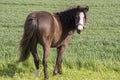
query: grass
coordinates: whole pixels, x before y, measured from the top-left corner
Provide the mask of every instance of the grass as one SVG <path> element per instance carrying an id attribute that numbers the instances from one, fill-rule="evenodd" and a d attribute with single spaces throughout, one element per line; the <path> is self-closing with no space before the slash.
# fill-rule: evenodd
<path id="1" fill-rule="evenodd" d="M 116 72 L 111 71 L 103 72 L 96 72 L 88 70 L 82 69 L 79 71 L 75 69 L 70 70 L 72 69 L 66 69 L 68 70 L 64 69 L 64 74 L 63 75 L 53 76 L 51 75 L 53 74 L 49 74 L 50 76 L 50 80 L 81 80 L 79 79 L 84 80 L 119 80 L 120 78 L 119 74 Z M 27 73 L 21 72 L 18 74 L 19 73 L 15 73 L 13 77 L 9 77 L 9 75 L 7 75 L 8 78 L 5 77 L 7 76 L 0 78 L 3 80 L 9 80 L 7 79 L 12 80 L 31 80 L 35 79 L 33 76 L 34 72 L 29 72 L 29 74 Z M 41 76 L 40 74 L 39 79 L 37 77 L 36 80 L 43 80 L 43 73 L 40 71 Z M 51 71 L 48 72 L 53 73 Z"/>
<path id="2" fill-rule="evenodd" d="M 53 77 L 52 74 L 53 69 L 56 57 L 56 51 L 55 49 L 51 49 L 51 53 L 49 57 L 49 64 L 48 71 L 49 69 L 50 80 L 103 80 L 119 80 L 120 78 L 120 36 L 119 38 L 120 32 L 120 17 L 120 8 L 119 10 L 120 5 L 119 0 L 100 0 L 96 1 L 92 0 L 55 0 L 57 1 L 49 0 L 30 0 L 32 1 L 27 0 L 21 1 L 23 0 L 1 0 L 0 3 L 0 80 L 30 80 L 34 79 L 34 75 L 33 75 L 35 70 L 32 56 L 30 56 L 29 60 L 24 63 L 18 64 L 20 65 L 13 63 L 17 60 L 19 53 L 19 42 L 22 36 L 23 32 L 23 26 L 26 16 L 31 12 L 37 10 L 44 10 L 48 11 L 52 13 L 53 12 L 62 11 L 69 7 L 74 5 L 78 5 L 78 4 L 83 6 L 87 5 L 90 7 L 89 16 L 89 21 L 88 26 L 84 32 L 80 35 L 79 36 L 76 32 L 73 37 L 73 38 L 69 44 L 69 46 L 64 55 L 63 60 L 63 75 Z M 43 51 L 41 46 L 39 45 L 38 44 L 38 49 L 39 55 L 42 61 L 42 59 Z M 40 64 L 40 74 L 39 76 L 40 80 L 44 79 L 43 78 L 43 72 L 42 64 Z"/>

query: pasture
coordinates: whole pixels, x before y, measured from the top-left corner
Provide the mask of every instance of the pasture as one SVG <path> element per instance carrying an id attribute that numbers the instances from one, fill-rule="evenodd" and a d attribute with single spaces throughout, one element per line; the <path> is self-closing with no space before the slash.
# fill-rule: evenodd
<path id="1" fill-rule="evenodd" d="M 61 75 L 56 76 L 52 76 L 52 72 L 54 67 L 56 56 L 56 49 L 51 49 L 51 51 L 48 62 L 49 68 L 48 66 L 48 71 L 50 76 L 50 80 L 119 80 L 120 78 L 120 4 L 119 0 L 96 0 L 98 1 L 92 0 L 40 0 L 0 0 L 0 80 L 32 80 L 34 79 L 34 75 L 35 69 L 32 55 L 26 62 L 18 64 L 14 62 L 18 59 L 19 53 L 19 42 L 22 37 L 23 31 L 23 27 L 26 17 L 30 12 L 38 10 L 43 10 L 48 11 L 52 13 L 65 10 L 66 9 L 70 7 L 70 6 L 79 5 L 83 6 L 88 5 L 90 9 L 89 12 L 89 21 L 88 26 L 85 31 L 81 34 L 80 35 L 76 33 L 74 35 L 72 39 L 69 44 L 68 49 L 65 51 L 63 59 L 63 74 Z M 39 79 L 37 80 L 43 80 L 43 70 L 42 61 L 40 63 Z M 41 59 L 39 60 L 42 60 L 43 52 L 42 46 L 38 45 L 38 52 Z"/>

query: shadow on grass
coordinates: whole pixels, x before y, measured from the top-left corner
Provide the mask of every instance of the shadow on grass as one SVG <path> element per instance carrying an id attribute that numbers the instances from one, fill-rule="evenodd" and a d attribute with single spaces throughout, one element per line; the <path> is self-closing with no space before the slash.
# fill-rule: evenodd
<path id="1" fill-rule="evenodd" d="M 0 77 L 6 76 L 7 77 L 12 77 L 10 78 L 14 77 L 15 73 L 20 73 L 22 71 L 23 72 L 25 71 L 21 68 L 16 68 L 18 67 L 14 64 L 5 64 L 7 65 L 1 64 L 3 66 L 0 66 Z"/>

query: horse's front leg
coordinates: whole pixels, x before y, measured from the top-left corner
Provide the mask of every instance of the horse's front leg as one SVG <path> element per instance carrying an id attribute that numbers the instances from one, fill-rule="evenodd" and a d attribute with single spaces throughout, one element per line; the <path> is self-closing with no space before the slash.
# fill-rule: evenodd
<path id="1" fill-rule="evenodd" d="M 53 72 L 53 75 L 56 75 L 57 73 L 62 74 L 62 64 L 61 66 L 62 62 L 62 56 L 67 46 L 68 45 L 63 45 L 57 48 L 57 56 L 55 68 Z"/>
<path id="2" fill-rule="evenodd" d="M 44 74 L 44 80 L 47 80 L 49 78 L 47 70 L 47 65 L 48 57 L 50 52 L 50 48 L 51 47 L 47 46 L 42 47 L 44 48 L 43 60 L 43 64 L 44 70 L 43 68 Z"/>

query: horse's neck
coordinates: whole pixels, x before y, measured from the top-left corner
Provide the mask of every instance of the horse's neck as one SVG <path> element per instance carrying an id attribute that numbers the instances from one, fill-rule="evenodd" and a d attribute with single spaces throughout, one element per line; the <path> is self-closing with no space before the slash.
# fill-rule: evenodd
<path id="1" fill-rule="evenodd" d="M 64 26 L 66 28 L 67 26 L 67 29 L 75 29 L 75 23 L 74 16 L 72 14 L 65 12 L 61 12 L 63 13 L 56 13 L 57 17 L 58 16 L 60 21 L 63 28 L 64 30 Z"/>

